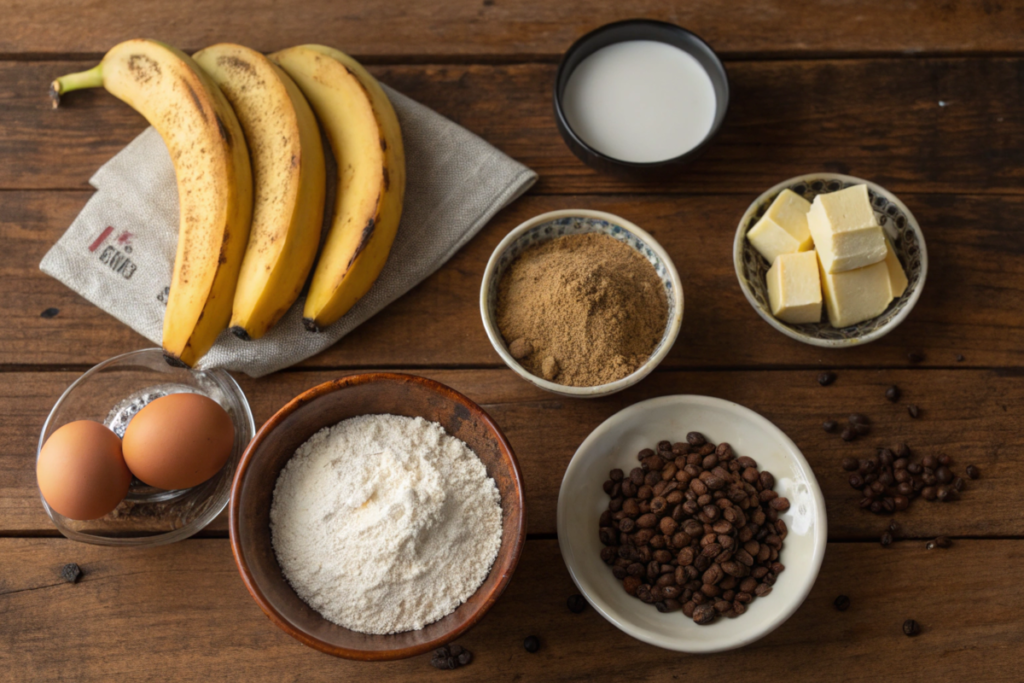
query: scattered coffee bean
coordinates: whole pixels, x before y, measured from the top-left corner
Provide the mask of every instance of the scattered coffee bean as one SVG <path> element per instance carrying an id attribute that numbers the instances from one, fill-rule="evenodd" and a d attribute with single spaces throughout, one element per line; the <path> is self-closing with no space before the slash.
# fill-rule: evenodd
<path id="1" fill-rule="evenodd" d="M 891 521 L 887 529 L 890 533 L 895 534 L 898 530 L 899 526 L 895 520 L 891 520 Z"/>
<path id="2" fill-rule="evenodd" d="M 907 354 L 908 361 L 915 364 L 923 362 L 925 359 L 923 352 L 911 352 Z"/>
<path id="3" fill-rule="evenodd" d="M 567 600 L 567 608 L 573 613 L 578 614 L 585 610 L 588 604 L 585 598 L 579 594 L 573 594 Z"/>
<path id="4" fill-rule="evenodd" d="M 943 549 L 951 547 L 952 541 L 948 537 L 944 536 L 937 536 L 934 542 L 936 546 Z"/>
<path id="5" fill-rule="evenodd" d="M 467 665 L 472 662 L 473 656 L 471 652 L 458 645 L 452 645 L 450 646 L 445 646 L 435 649 L 433 656 L 430 662 L 433 667 L 442 670 L 455 669 Z"/>
<path id="6" fill-rule="evenodd" d="M 837 423 L 834 421 L 825 421 L 822 425 L 825 432 L 830 433 L 834 432 L 837 427 Z"/>
<path id="7" fill-rule="evenodd" d="M 869 425 L 859 423 L 852 425 L 853 432 L 858 436 L 862 436 L 867 435 L 870 431 Z"/>
<path id="8" fill-rule="evenodd" d="M 958 362 L 964 362 L 965 358 L 962 354 L 956 354 L 954 359 Z"/>
<path id="9" fill-rule="evenodd" d="M 912 404 L 907 406 L 908 413 L 912 419 L 916 419 L 919 417 L 920 411 L 917 405 Z"/>
<path id="10" fill-rule="evenodd" d="M 55 317 L 59 314 L 59 309 L 54 307 L 50 307 L 41 312 L 40 317 L 46 319 L 51 319 Z"/>
<path id="11" fill-rule="evenodd" d="M 903 631 L 906 636 L 911 637 L 917 636 L 920 632 L 920 627 L 916 621 L 912 619 L 909 619 L 904 622 L 903 627 Z"/>
<path id="12" fill-rule="evenodd" d="M 846 611 L 850 606 L 850 598 L 845 595 L 839 595 L 834 601 L 833 606 L 839 611 Z"/>
<path id="13" fill-rule="evenodd" d="M 526 651 L 530 653 L 536 653 L 540 648 L 540 643 L 539 639 L 535 636 L 527 636 L 523 642 L 523 645 Z"/>
<path id="14" fill-rule="evenodd" d="M 887 547 L 892 544 L 893 540 L 892 534 L 888 530 L 881 535 L 880 542 L 883 547 Z"/>
<path id="15" fill-rule="evenodd" d="M 937 546 L 934 541 L 928 541 L 925 546 L 926 550 L 932 550 L 936 548 Z"/>
<path id="16" fill-rule="evenodd" d="M 973 465 L 968 465 L 966 469 L 966 473 L 969 478 L 975 480 L 979 478 L 980 472 L 978 468 Z"/>
<path id="17" fill-rule="evenodd" d="M 901 392 L 897 386 L 893 385 L 888 388 L 885 393 L 885 396 L 887 400 L 894 403 L 898 401 L 900 397 Z"/>
<path id="18" fill-rule="evenodd" d="M 853 425 L 862 424 L 860 425 L 865 425 L 869 423 L 869 421 L 867 417 L 861 414 L 852 414 L 848 417 L 848 421 Z"/>
<path id="19" fill-rule="evenodd" d="M 859 462 L 855 458 L 849 457 L 845 457 L 842 462 L 842 466 L 845 471 L 856 471 L 859 466 Z"/>
<path id="20" fill-rule="evenodd" d="M 75 563 L 69 563 L 64 565 L 61 569 L 60 575 L 63 580 L 68 583 L 76 583 L 82 575 L 82 572 L 79 566 Z"/>
<path id="21" fill-rule="evenodd" d="M 817 382 L 822 386 L 829 386 L 834 382 L 836 378 L 836 374 L 832 372 L 823 372 L 818 375 Z"/>
<path id="22" fill-rule="evenodd" d="M 841 434 L 842 440 L 849 442 L 854 440 L 856 436 L 852 428 L 847 427 L 843 430 Z"/>

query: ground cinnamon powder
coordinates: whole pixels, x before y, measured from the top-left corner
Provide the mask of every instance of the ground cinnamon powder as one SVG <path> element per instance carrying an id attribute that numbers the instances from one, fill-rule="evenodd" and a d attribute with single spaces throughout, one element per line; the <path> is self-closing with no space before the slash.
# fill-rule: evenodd
<path id="1" fill-rule="evenodd" d="M 621 379 L 638 369 L 653 353 L 666 328 L 668 304 L 664 288 L 652 265 L 632 248 L 607 235 L 589 233 L 560 237 L 529 248 L 518 257 L 505 272 L 499 286 L 497 313 L 498 327 L 513 355 L 532 374 L 569 386 L 593 386 Z"/>

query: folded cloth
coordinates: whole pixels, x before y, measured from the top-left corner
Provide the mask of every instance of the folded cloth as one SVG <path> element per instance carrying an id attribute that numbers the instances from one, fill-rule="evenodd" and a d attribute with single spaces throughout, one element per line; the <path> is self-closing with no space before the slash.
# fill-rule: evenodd
<path id="1" fill-rule="evenodd" d="M 196 364 L 198 369 L 225 368 L 257 377 L 285 368 L 323 351 L 437 270 L 501 209 L 529 189 L 538 175 L 470 132 L 424 106 L 384 86 L 401 123 L 407 166 L 407 185 L 402 218 L 390 256 L 374 286 L 345 316 L 319 333 L 307 332 L 302 323 L 303 296 L 261 340 L 243 341 L 224 331 L 212 349 Z M 155 130 L 150 127 L 96 172 L 89 182 L 98 190 L 59 241 L 47 252 L 39 268 L 155 343 L 161 344 L 163 319 L 176 249 L 179 211 L 175 173 L 165 145 Z"/>

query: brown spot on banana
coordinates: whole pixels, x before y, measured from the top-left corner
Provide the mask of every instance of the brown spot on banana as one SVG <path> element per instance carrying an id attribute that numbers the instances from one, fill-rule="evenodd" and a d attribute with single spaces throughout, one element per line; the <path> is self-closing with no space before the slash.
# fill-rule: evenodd
<path id="1" fill-rule="evenodd" d="M 137 82 L 142 83 L 147 83 L 155 77 L 159 77 L 162 73 L 159 63 L 154 60 L 147 55 L 143 54 L 134 54 L 129 57 L 127 66 L 129 71 Z"/>
<path id="2" fill-rule="evenodd" d="M 389 177 L 389 173 L 388 169 L 385 165 L 382 170 L 384 191 L 387 192 L 390 186 Z"/>
<path id="3" fill-rule="evenodd" d="M 193 87 L 188 81 L 183 79 L 184 85 L 194 105 L 202 117 L 204 121 L 208 120 L 204 109 L 202 103 Z M 218 125 L 222 127 L 222 125 L 218 116 Z"/>
<path id="4" fill-rule="evenodd" d="M 354 262 L 359 256 L 369 242 L 373 235 L 375 224 L 375 218 L 371 217 L 363 228 L 359 243 L 346 267 L 346 272 L 351 269 Z"/>
<path id="5" fill-rule="evenodd" d="M 225 142 L 225 143 L 230 149 L 232 146 L 232 137 L 230 132 L 224 124 L 220 116 L 217 114 L 216 119 L 219 134 Z"/>
<path id="6" fill-rule="evenodd" d="M 385 138 L 381 136 L 380 140 L 380 144 L 382 151 L 386 151 L 387 149 L 387 142 Z"/>

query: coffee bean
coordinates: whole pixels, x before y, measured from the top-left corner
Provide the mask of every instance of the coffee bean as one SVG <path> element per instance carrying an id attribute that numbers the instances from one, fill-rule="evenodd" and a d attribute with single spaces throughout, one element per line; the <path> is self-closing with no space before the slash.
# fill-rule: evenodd
<path id="1" fill-rule="evenodd" d="M 692 617 L 694 622 L 699 625 L 706 625 L 711 623 L 715 617 L 715 611 L 712 603 L 704 603 L 698 605 L 694 608 Z"/>
<path id="2" fill-rule="evenodd" d="M 917 364 L 923 362 L 925 358 L 923 352 L 916 351 L 910 352 L 907 355 L 909 362 Z"/>
<path id="3" fill-rule="evenodd" d="M 818 375 L 817 382 L 822 386 L 829 386 L 834 382 L 836 378 L 836 374 L 832 372 L 823 372 Z"/>
<path id="4" fill-rule="evenodd" d="M 909 619 L 904 622 L 903 627 L 903 631 L 906 636 L 911 637 L 917 636 L 920 632 L 920 627 L 916 621 L 912 619 Z"/>
<path id="5" fill-rule="evenodd" d="M 702 446 L 706 444 L 706 438 L 700 433 L 695 431 L 687 434 L 687 441 L 689 445 L 694 447 L 698 447 Z"/>
<path id="6" fill-rule="evenodd" d="M 921 491 L 921 496 L 926 500 L 930 501 L 934 501 L 937 496 L 937 491 L 936 487 L 932 486 L 926 486 Z"/>
<path id="7" fill-rule="evenodd" d="M 82 575 L 82 572 L 79 566 L 75 563 L 69 563 L 64 565 L 61 569 L 60 575 L 63 580 L 68 583 L 76 584 Z"/>
<path id="8" fill-rule="evenodd" d="M 912 405 L 908 405 L 908 413 L 912 419 L 916 419 L 920 416 L 920 412 L 919 408 L 915 405 L 911 404 Z"/>
<path id="9" fill-rule="evenodd" d="M 839 595 L 833 602 L 834 607 L 839 611 L 846 611 L 850 606 L 850 598 L 845 595 Z"/>
<path id="10" fill-rule="evenodd" d="M 937 547 L 934 541 L 928 541 L 925 546 L 926 550 L 932 550 L 936 548 Z"/>
<path id="11" fill-rule="evenodd" d="M 822 428 L 823 426 L 824 431 L 829 433 L 834 432 L 837 427 L 837 422 L 829 420 L 822 423 Z"/>
<path id="12" fill-rule="evenodd" d="M 842 468 L 847 471 L 856 471 L 859 467 L 859 462 L 855 458 L 847 457 L 842 460 Z"/>
<path id="13" fill-rule="evenodd" d="M 962 362 L 966 359 L 965 358 L 962 354 L 956 354 L 954 359 L 958 362 Z"/>
<path id="14" fill-rule="evenodd" d="M 853 441 L 856 436 L 854 430 L 848 427 L 843 430 L 841 434 L 841 439 L 847 442 Z"/>
<path id="15" fill-rule="evenodd" d="M 940 536 L 935 538 L 935 544 L 937 547 L 945 549 L 951 547 L 952 541 L 948 537 L 944 536 Z"/>
<path id="16" fill-rule="evenodd" d="M 855 473 L 850 475 L 849 482 L 851 487 L 858 490 L 864 487 L 865 483 L 862 477 L 859 474 Z"/>
<path id="17" fill-rule="evenodd" d="M 936 478 L 939 483 L 946 484 L 952 481 L 953 477 L 952 473 L 948 467 L 944 466 L 941 466 L 936 469 L 935 474 Z"/>
<path id="18" fill-rule="evenodd" d="M 860 424 L 865 425 L 869 423 L 869 421 L 867 417 L 861 414 L 851 414 L 848 418 L 849 423 L 853 425 Z"/>
<path id="19" fill-rule="evenodd" d="M 535 636 L 527 636 L 523 642 L 523 645 L 526 651 L 530 653 L 536 653 L 540 648 L 540 643 L 539 639 Z"/>
<path id="20" fill-rule="evenodd" d="M 888 388 L 885 393 L 885 396 L 887 400 L 894 403 L 898 401 L 900 397 L 901 392 L 897 386 L 893 385 Z"/>
<path id="21" fill-rule="evenodd" d="M 965 481 L 960 477 L 956 477 L 953 481 L 951 485 L 955 491 L 960 492 L 964 489 L 965 485 Z"/>
<path id="22" fill-rule="evenodd" d="M 973 465 L 968 465 L 966 469 L 966 473 L 969 478 L 975 480 L 979 478 L 980 472 L 978 468 Z"/>
<path id="23" fill-rule="evenodd" d="M 573 613 L 578 614 L 585 610 L 588 604 L 585 598 L 579 594 L 573 594 L 567 600 L 567 608 Z"/>

